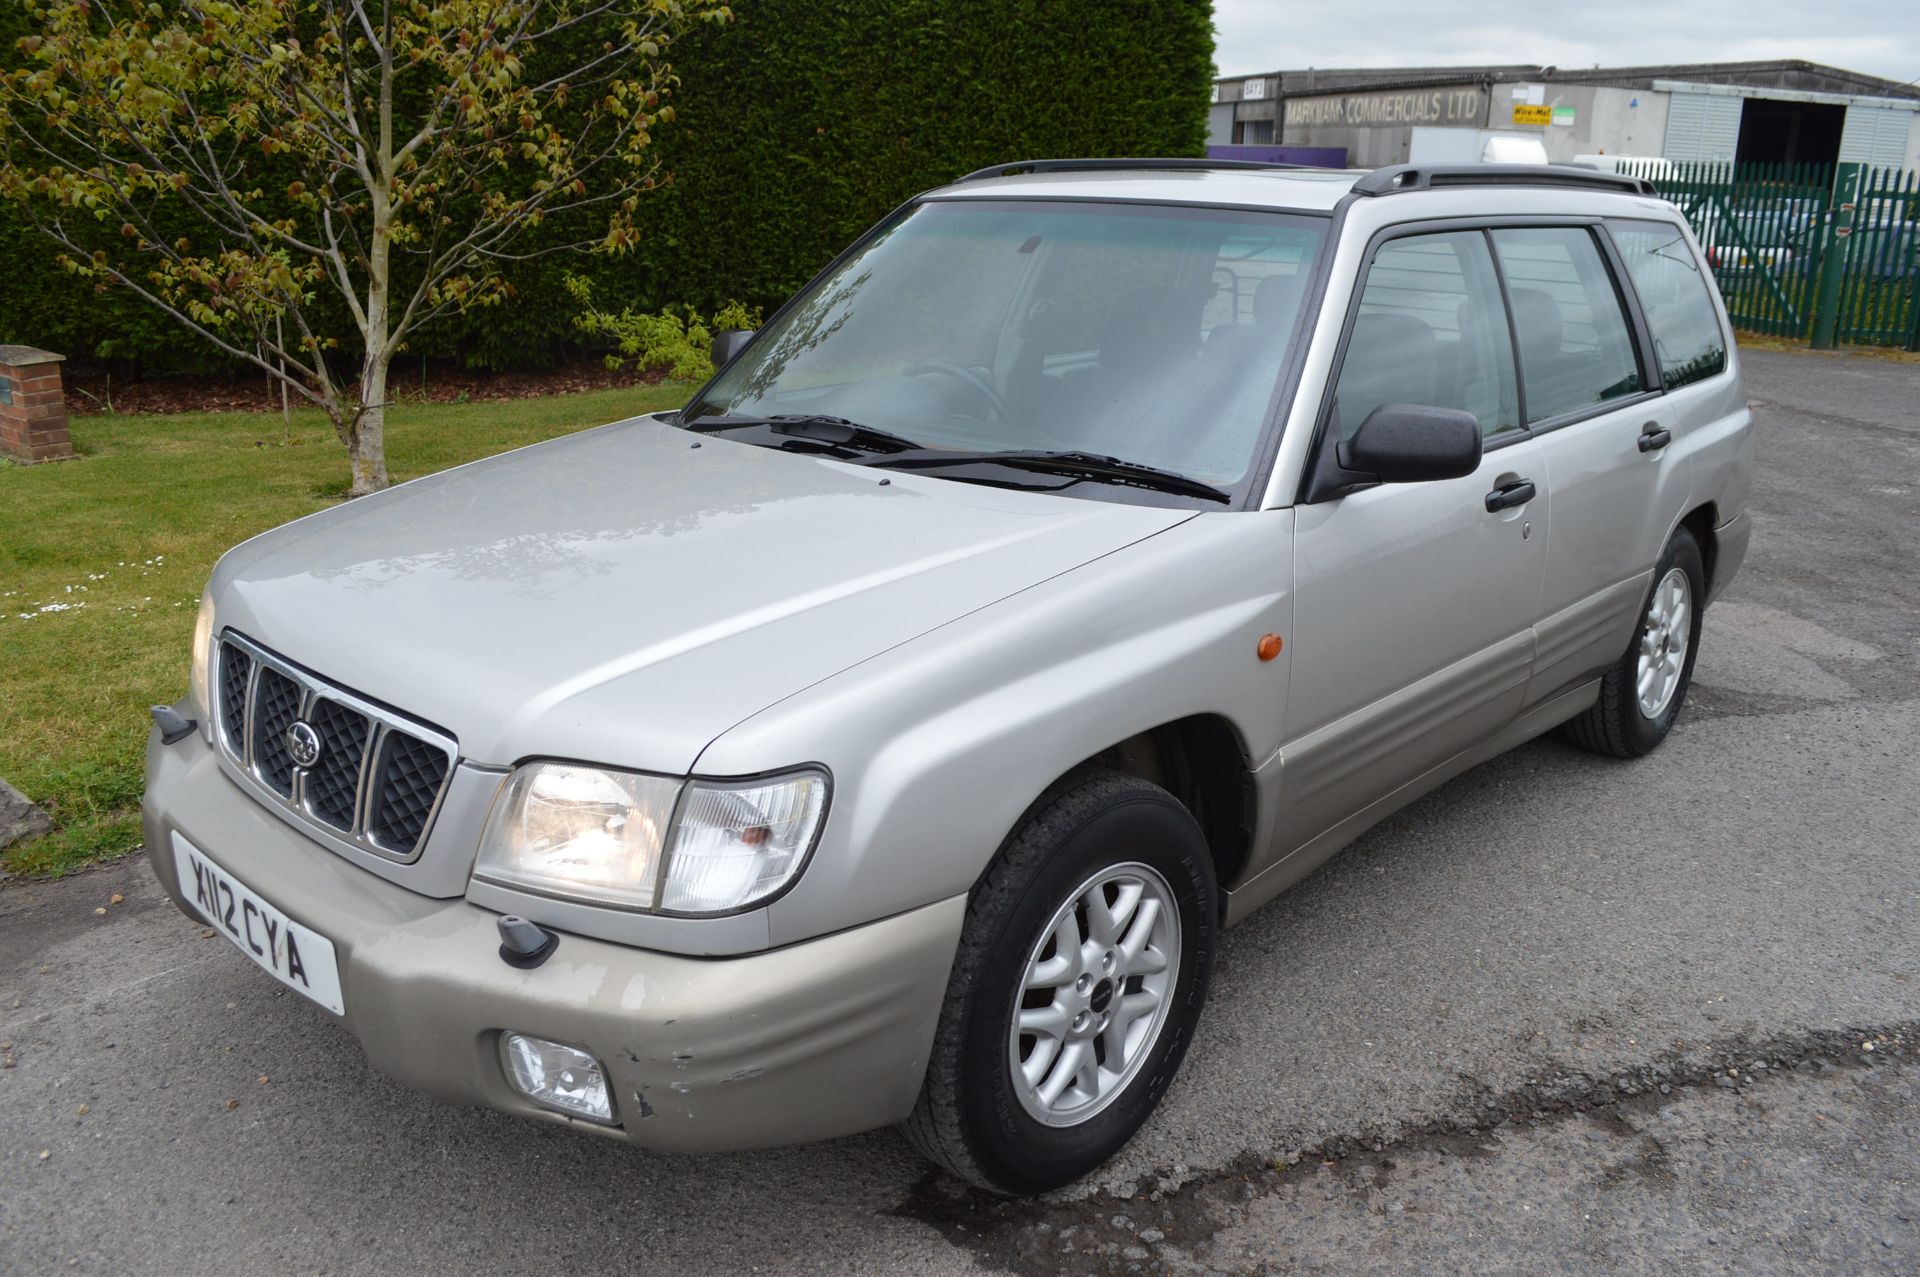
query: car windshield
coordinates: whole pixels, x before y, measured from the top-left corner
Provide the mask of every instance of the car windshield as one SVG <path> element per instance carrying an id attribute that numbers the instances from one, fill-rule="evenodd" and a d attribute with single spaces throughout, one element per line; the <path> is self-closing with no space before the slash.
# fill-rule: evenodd
<path id="1" fill-rule="evenodd" d="M 966 200 L 919 203 L 878 231 L 795 300 L 684 410 L 682 423 L 699 430 L 778 417 L 783 435 L 742 430 L 737 437 L 779 446 L 804 425 L 818 437 L 830 429 L 800 418 L 835 417 L 836 438 L 856 449 L 881 431 L 917 446 L 923 473 L 941 473 L 939 451 L 1091 453 L 1230 489 L 1247 481 L 1326 227 L 1324 217 L 1118 203 Z M 1123 489 L 1083 480 L 1072 487 L 1082 495 L 1139 499 Z M 1102 482 L 1128 483 L 1131 471 L 1116 471 Z"/>

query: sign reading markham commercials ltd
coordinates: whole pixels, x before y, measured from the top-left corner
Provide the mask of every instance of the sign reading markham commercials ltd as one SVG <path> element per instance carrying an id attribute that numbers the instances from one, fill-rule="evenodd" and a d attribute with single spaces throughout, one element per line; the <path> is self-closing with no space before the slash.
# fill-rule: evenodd
<path id="1" fill-rule="evenodd" d="M 1284 128 L 1307 128 L 1376 127 L 1402 125 L 1480 125 L 1484 119 L 1484 94 L 1479 88 L 1455 86 L 1431 90 L 1391 91 L 1289 98 L 1284 103 Z"/>

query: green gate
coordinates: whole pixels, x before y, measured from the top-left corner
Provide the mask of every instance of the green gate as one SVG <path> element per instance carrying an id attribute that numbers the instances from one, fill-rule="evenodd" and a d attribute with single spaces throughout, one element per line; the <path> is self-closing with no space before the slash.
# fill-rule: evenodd
<path id="1" fill-rule="evenodd" d="M 1916 280 L 1920 278 L 1920 174 L 1861 166 L 1678 164 L 1658 162 L 1634 167 L 1685 213 L 1704 249 L 1736 328 L 1814 342 L 1816 348 L 1840 342 L 1920 348 L 1920 306 L 1915 302 Z"/>
<path id="2" fill-rule="evenodd" d="M 1825 345 L 1821 330 L 1831 312 L 1832 337 L 1841 342 L 1876 345 L 1902 345 L 1911 350 L 1920 349 L 1920 306 L 1916 306 L 1916 282 L 1920 280 L 1920 174 L 1842 164 L 1835 188 L 1839 211 L 1834 231 L 1838 280 L 1826 279 L 1814 336 L 1815 345 Z"/>

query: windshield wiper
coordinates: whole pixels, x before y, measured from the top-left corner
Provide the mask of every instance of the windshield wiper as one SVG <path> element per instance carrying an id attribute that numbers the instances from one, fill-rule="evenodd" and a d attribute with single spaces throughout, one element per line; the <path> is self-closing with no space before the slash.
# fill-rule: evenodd
<path id="1" fill-rule="evenodd" d="M 893 453 L 922 450 L 920 443 L 883 429 L 863 425 L 841 417 L 822 414 L 778 414 L 766 417 L 727 417 L 690 424 L 686 428 L 699 433 L 715 433 L 753 427 L 763 427 L 777 434 L 874 452 Z"/>
<path id="2" fill-rule="evenodd" d="M 1080 451 L 1023 450 L 960 452 L 924 450 L 905 455 L 890 455 L 865 463 L 874 467 L 926 470 L 984 464 L 1138 487 L 1225 503 L 1231 503 L 1231 494 L 1215 486 L 1180 473 L 1110 456 Z"/>

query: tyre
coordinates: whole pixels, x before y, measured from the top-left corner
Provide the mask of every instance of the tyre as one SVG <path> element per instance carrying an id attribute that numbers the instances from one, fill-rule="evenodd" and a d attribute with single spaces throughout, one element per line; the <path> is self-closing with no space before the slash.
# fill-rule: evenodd
<path id="1" fill-rule="evenodd" d="M 1693 534 L 1683 527 L 1675 532 L 1653 574 L 1653 580 L 1630 648 L 1602 679 L 1597 703 L 1566 724 L 1562 732 L 1572 742 L 1594 752 L 1620 758 L 1641 757 L 1659 745 L 1670 730 L 1685 700 L 1698 649 L 1706 585 L 1702 555 Z"/>
<path id="2" fill-rule="evenodd" d="M 965 1181 L 1002 1194 L 1023 1196 L 1065 1185 L 1097 1167 L 1126 1143 L 1157 1105 L 1182 1061 L 1204 1003 L 1219 925 L 1210 849 L 1192 815 L 1164 789 L 1132 776 L 1104 769 L 1085 769 L 1057 784 L 1026 814 L 973 891 L 922 1091 L 905 1131 L 921 1153 Z"/>

